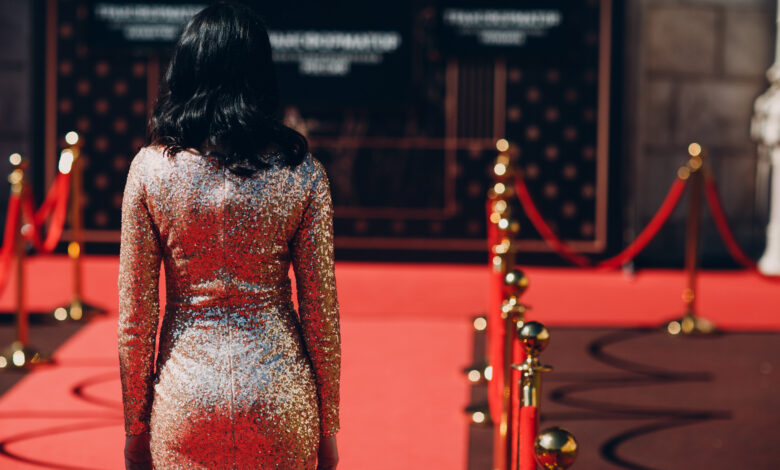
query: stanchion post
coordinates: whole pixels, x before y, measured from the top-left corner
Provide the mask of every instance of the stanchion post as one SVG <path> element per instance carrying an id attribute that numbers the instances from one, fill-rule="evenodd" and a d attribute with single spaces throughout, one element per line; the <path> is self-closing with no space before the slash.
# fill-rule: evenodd
<path id="1" fill-rule="evenodd" d="M 83 172 L 82 161 L 80 157 L 82 144 L 80 137 L 76 132 L 72 131 L 66 134 L 65 141 L 70 146 L 61 153 L 61 160 L 66 159 L 70 160 L 69 168 L 71 172 L 71 208 L 70 212 L 71 240 L 67 247 L 68 255 L 71 259 L 72 271 L 72 295 L 70 303 L 56 308 L 53 313 L 55 319 L 62 321 L 69 319 L 76 321 L 82 320 L 85 315 L 105 313 L 104 309 L 84 302 L 83 291 L 81 255 L 83 251 L 83 221 L 82 204 Z"/>
<path id="2" fill-rule="evenodd" d="M 29 318 L 25 303 L 24 294 L 25 286 L 24 265 L 26 254 L 26 242 L 22 232 L 23 226 L 22 212 L 20 203 L 16 220 L 16 225 L 14 229 L 14 245 L 16 282 L 14 295 L 15 305 L 15 311 L 16 339 L 4 352 L 0 358 L 0 370 L 29 368 L 42 364 L 51 362 L 50 357 L 39 352 L 29 345 Z M 22 199 L 27 191 L 25 173 L 28 163 L 16 152 L 10 156 L 9 160 L 14 168 L 8 179 L 11 184 L 12 195 Z M 7 214 L 7 218 L 11 218 L 13 214 Z"/>
<path id="3" fill-rule="evenodd" d="M 14 292 L 16 324 L 16 329 L 17 335 L 16 340 L 20 345 L 25 346 L 29 343 L 29 319 L 24 300 L 24 262 L 26 254 L 25 240 L 22 234 L 23 223 L 20 204 L 20 211 L 14 231 L 14 252 L 16 259 L 14 264 L 16 277 L 16 283 Z M 9 178 L 12 193 L 23 200 L 25 191 L 25 177 L 24 173 L 27 167 L 27 163 L 19 154 L 11 155 L 11 162 L 15 167 Z"/>
<path id="4" fill-rule="evenodd" d="M 68 253 L 72 260 L 72 274 L 73 304 L 80 304 L 83 298 L 82 285 L 82 278 L 81 255 L 83 240 L 83 228 L 81 200 L 82 180 L 82 168 L 80 156 L 81 145 L 78 135 L 69 133 L 65 139 L 71 138 L 68 142 L 71 146 L 71 150 L 73 154 L 72 173 L 71 217 L 72 239 L 68 246 Z M 70 313 L 72 318 L 75 319 L 74 316 L 73 305 Z M 79 320 L 81 316 L 79 313 Z"/>
<path id="5" fill-rule="evenodd" d="M 510 182 L 512 165 L 510 155 L 510 146 L 507 140 L 501 139 L 495 144 L 499 154 L 494 164 L 493 171 L 495 181 L 489 197 L 493 202 L 489 221 L 497 226 L 500 242 L 492 247 L 492 270 L 500 274 L 502 287 L 502 298 L 500 317 L 503 324 L 504 334 L 501 340 L 503 361 L 497 364 L 492 358 L 490 362 L 501 368 L 501 410 L 499 422 L 494 423 L 494 438 L 493 469 L 498 470 L 509 470 L 511 465 L 513 449 L 513 395 L 512 379 L 513 345 L 518 322 L 522 323 L 523 313 L 526 307 L 519 302 L 519 298 L 528 286 L 528 279 L 521 271 L 514 269 L 515 249 L 511 239 L 519 230 L 519 224 L 512 220 L 508 202 L 512 189 Z"/>
<path id="6" fill-rule="evenodd" d="M 523 327 L 525 314 L 528 307 L 519 301 L 520 297 L 524 294 L 529 285 L 529 280 L 525 274 L 518 269 L 514 268 L 504 275 L 504 283 L 506 292 L 501 313 L 504 323 L 505 330 L 504 345 L 504 358 L 503 371 L 504 375 L 503 408 L 501 423 L 502 431 L 505 431 L 504 441 L 506 460 L 510 469 L 517 458 L 514 443 L 517 439 L 518 430 L 513 425 L 517 419 L 515 404 L 517 393 L 514 387 L 514 379 L 515 341 L 518 328 Z M 515 253 L 512 249 L 511 257 L 514 262 Z"/>
<path id="7" fill-rule="evenodd" d="M 715 327 L 712 322 L 698 315 L 696 307 L 697 301 L 697 284 L 699 267 L 700 251 L 701 219 L 701 206 L 704 176 L 703 171 L 705 153 L 699 143 L 691 143 L 688 148 L 690 158 L 686 166 L 680 169 L 678 176 L 689 179 L 690 188 L 689 211 L 687 216 L 686 231 L 685 262 L 686 284 L 682 297 L 684 308 L 684 315 L 679 319 L 671 321 L 666 324 L 666 329 L 671 335 L 688 334 L 708 334 L 714 332 Z"/>
<path id="8" fill-rule="evenodd" d="M 534 444 L 538 427 L 538 409 L 540 405 L 541 391 L 541 374 L 553 369 L 540 363 L 539 355 L 548 346 L 550 335 L 548 329 L 540 323 L 532 321 L 523 324 L 517 331 L 517 336 L 525 352 L 525 360 L 520 364 L 512 365 L 522 373 L 519 383 L 521 400 L 521 406 L 519 418 L 521 431 L 518 436 L 517 445 L 518 466 L 519 470 L 535 470 Z"/>
<path id="9" fill-rule="evenodd" d="M 531 321 L 523 324 L 517 331 L 517 335 L 523 347 L 526 357 L 522 363 L 514 365 L 522 374 L 518 385 L 521 391 L 522 405 L 520 416 L 522 430 L 517 444 L 518 470 L 536 470 L 537 461 L 544 469 L 557 470 L 565 469 L 572 465 L 577 456 L 578 446 L 572 434 L 558 427 L 546 429 L 537 435 L 539 410 L 541 399 L 541 383 L 542 373 L 553 370 L 551 366 L 541 364 L 539 354 L 548 346 L 550 338 L 549 330 L 542 323 Z"/>
<path id="10" fill-rule="evenodd" d="M 538 407 L 540 403 L 541 385 L 541 373 L 551 371 L 553 367 L 541 364 L 539 356 L 542 351 L 546 348 L 549 342 L 550 336 L 549 330 L 539 322 L 531 321 L 524 324 L 517 332 L 518 337 L 526 353 L 526 360 L 521 364 L 514 367 L 522 372 L 520 384 L 522 388 L 522 402 L 523 406 L 529 406 Z"/>
<path id="11" fill-rule="evenodd" d="M 689 213 L 687 219 L 685 257 L 686 287 L 683 294 L 683 299 L 686 315 L 693 315 L 696 310 L 696 295 L 697 279 L 699 268 L 701 221 L 702 177 L 701 171 L 695 170 L 690 177 L 691 189 L 689 205 Z"/>

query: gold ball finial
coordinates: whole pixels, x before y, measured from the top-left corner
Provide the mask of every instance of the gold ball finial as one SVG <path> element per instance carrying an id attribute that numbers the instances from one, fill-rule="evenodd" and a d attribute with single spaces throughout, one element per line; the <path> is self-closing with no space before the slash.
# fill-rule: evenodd
<path id="1" fill-rule="evenodd" d="M 58 170 L 62 173 L 66 174 L 71 172 L 75 157 L 73 151 L 69 148 L 63 150 L 60 155 L 60 159 L 58 165 Z"/>
<path id="2" fill-rule="evenodd" d="M 495 211 L 499 213 L 500 214 L 504 214 L 508 212 L 509 208 L 507 201 L 503 200 L 499 200 L 497 201 L 496 201 L 493 207 Z"/>
<path id="3" fill-rule="evenodd" d="M 558 427 L 552 427 L 541 431 L 537 437 L 535 443 L 534 448 L 537 461 L 544 469 L 551 470 L 562 470 L 570 467 L 576 459 L 578 452 L 578 443 L 572 434 L 565 430 Z"/>
<path id="4" fill-rule="evenodd" d="M 508 253 L 511 246 L 511 241 L 507 238 L 503 238 L 500 243 L 493 246 L 492 249 L 493 253 L 497 255 L 503 255 Z"/>
<path id="5" fill-rule="evenodd" d="M 78 133 L 74 131 L 69 131 L 65 136 L 65 140 L 67 144 L 72 146 L 77 144 L 79 140 L 79 135 Z"/>
<path id="6" fill-rule="evenodd" d="M 702 148 L 700 144 L 696 142 L 693 142 L 689 144 L 688 148 L 688 152 L 691 157 L 697 157 L 701 156 L 702 150 Z"/>
<path id="7" fill-rule="evenodd" d="M 528 278 L 524 273 L 524 272 L 518 269 L 513 269 L 505 274 L 504 279 L 505 285 L 511 289 L 511 295 L 518 296 L 522 295 L 527 289 L 530 282 Z"/>
<path id="8" fill-rule="evenodd" d="M 503 180 L 507 179 L 510 175 L 510 158 L 505 152 L 501 152 L 497 156 L 493 165 L 493 175 L 496 181 Z"/>
<path id="9" fill-rule="evenodd" d="M 525 322 L 521 328 L 517 332 L 518 338 L 523 345 L 526 352 L 529 356 L 536 356 L 547 347 L 550 339 L 550 334 L 548 329 L 543 324 L 533 321 Z"/>

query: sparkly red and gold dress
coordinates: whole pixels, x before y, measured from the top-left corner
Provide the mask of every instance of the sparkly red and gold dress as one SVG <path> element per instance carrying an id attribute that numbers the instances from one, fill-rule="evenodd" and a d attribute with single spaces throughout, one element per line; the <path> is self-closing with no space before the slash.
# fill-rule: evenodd
<path id="1" fill-rule="evenodd" d="M 298 167 L 282 166 L 279 156 L 270 156 L 270 166 L 250 176 L 235 175 L 213 158 L 185 151 L 168 158 L 158 146 L 142 149 L 131 163 L 123 199 L 119 287 L 118 345 L 126 431 L 128 435 L 150 431 L 154 468 L 314 469 L 319 438 L 335 434 L 339 428 L 340 329 L 333 261 L 332 206 L 327 176 L 321 164 L 308 155 Z M 161 262 L 165 271 L 166 299 L 155 368 L 155 340 L 159 318 L 158 284 Z M 291 284 L 288 274 L 291 261 L 295 272 L 299 307 L 297 314 L 291 299 Z"/>

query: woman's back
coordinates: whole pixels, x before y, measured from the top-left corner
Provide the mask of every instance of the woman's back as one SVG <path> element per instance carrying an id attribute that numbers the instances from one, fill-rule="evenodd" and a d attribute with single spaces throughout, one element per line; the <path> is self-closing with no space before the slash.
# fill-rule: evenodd
<path id="1" fill-rule="evenodd" d="M 310 158 L 295 168 L 276 165 L 250 176 L 239 176 L 230 172 L 214 158 L 182 151 L 173 158 L 163 156 L 161 149 L 152 147 L 142 150 L 136 159 L 143 170 L 149 209 L 160 232 L 161 241 L 165 244 L 166 278 L 168 282 L 168 304 L 198 306 L 232 301 L 275 304 L 290 299 L 288 271 L 290 263 L 290 243 L 301 220 L 305 206 L 317 178 L 322 177 L 322 169 Z"/>
<path id="2" fill-rule="evenodd" d="M 333 435 L 338 429 L 338 389 L 340 344 L 332 246 L 332 208 L 325 169 L 308 155 L 299 166 L 284 165 L 283 158 L 271 156 L 267 167 L 245 176 L 230 171 L 217 158 L 184 151 L 168 157 L 162 147 L 148 147 L 140 151 L 130 167 L 123 205 L 119 337 L 127 433 L 134 434 L 151 430 L 151 448 L 156 466 L 163 468 L 313 468 L 320 437 Z M 158 306 L 156 285 L 161 260 L 166 268 L 166 305 L 155 375 L 151 374 Z M 298 286 L 300 320 L 293 309 L 288 271 L 292 261 Z"/>

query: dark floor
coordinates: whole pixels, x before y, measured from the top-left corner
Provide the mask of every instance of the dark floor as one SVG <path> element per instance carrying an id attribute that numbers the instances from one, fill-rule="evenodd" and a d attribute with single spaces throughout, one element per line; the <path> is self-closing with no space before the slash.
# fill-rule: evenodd
<path id="1" fill-rule="evenodd" d="M 780 333 L 731 333 L 700 337 L 671 337 L 658 330 L 640 330 L 553 328 L 550 346 L 542 354 L 542 362 L 553 366 L 554 370 L 544 376 L 540 429 L 555 425 L 571 431 L 580 443 L 580 453 L 574 469 L 633 469 L 674 470 L 681 469 L 733 470 L 780 469 L 780 448 L 777 431 L 780 420 Z M 469 470 L 487 470 L 491 468 L 492 428 L 471 425 Z M 484 385 L 476 385 L 472 395 L 475 401 L 484 401 Z M 484 334 L 476 333 L 476 351 L 484 351 Z"/>
<path id="2" fill-rule="evenodd" d="M 49 354 L 55 350 L 80 328 L 85 322 L 60 322 L 56 320 L 49 313 L 30 313 L 29 345 L 43 354 Z M 16 339 L 16 327 L 15 316 L 8 312 L 0 312 L 0 354 L 4 353 Z M 26 369 L 11 369 L 0 371 L 0 396 L 4 393 L 22 378 L 26 373 Z"/>

